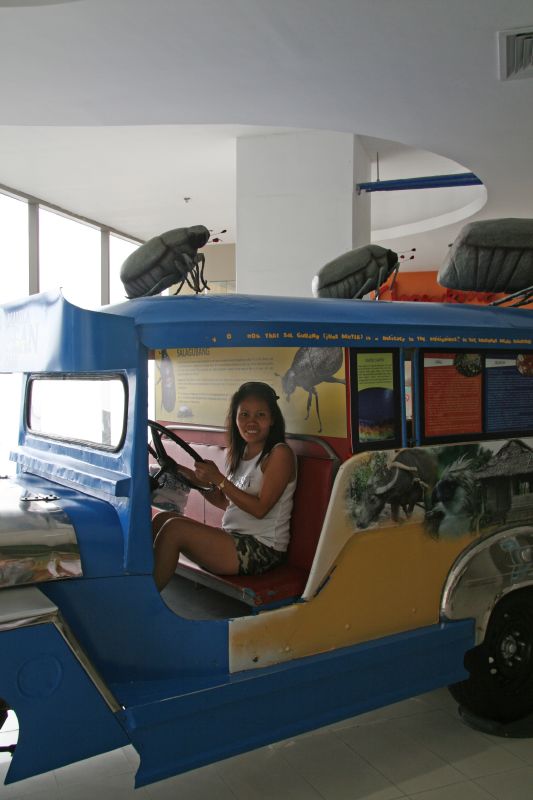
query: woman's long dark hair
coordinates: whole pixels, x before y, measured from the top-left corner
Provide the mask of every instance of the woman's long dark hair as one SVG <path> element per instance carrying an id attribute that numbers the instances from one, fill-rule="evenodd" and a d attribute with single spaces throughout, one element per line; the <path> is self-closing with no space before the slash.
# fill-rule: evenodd
<path id="1" fill-rule="evenodd" d="M 281 411 L 277 403 L 278 397 L 272 388 L 264 382 L 251 382 L 243 383 L 234 394 L 231 399 L 227 417 L 228 446 L 227 461 L 228 470 L 230 474 L 234 472 L 244 453 L 246 443 L 239 433 L 236 421 L 238 407 L 247 397 L 254 397 L 267 403 L 273 422 L 259 459 L 258 464 L 262 461 L 275 445 L 281 442 L 285 442 L 285 422 Z"/>

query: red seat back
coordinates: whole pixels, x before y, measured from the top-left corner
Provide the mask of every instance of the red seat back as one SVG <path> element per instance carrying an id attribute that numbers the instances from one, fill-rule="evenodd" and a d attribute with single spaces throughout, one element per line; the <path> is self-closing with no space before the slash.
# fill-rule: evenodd
<path id="1" fill-rule="evenodd" d="M 287 563 L 301 568 L 308 572 L 311 567 L 320 535 L 325 514 L 328 506 L 334 474 L 335 464 L 332 460 L 298 455 L 298 479 L 294 497 L 293 509 L 291 519 L 291 537 L 288 550 Z"/>
<path id="2" fill-rule="evenodd" d="M 288 550 L 287 560 L 283 567 L 294 567 L 298 572 L 307 574 L 311 568 L 329 501 L 334 476 L 338 461 L 329 455 L 314 442 L 311 447 L 307 441 L 289 439 L 288 443 L 297 454 L 298 468 L 298 476 L 291 519 L 291 537 Z M 210 432 L 186 431 L 179 429 L 177 433 L 187 439 L 202 458 L 214 461 L 222 472 L 226 472 L 225 449 L 221 444 L 210 444 L 205 440 L 212 435 Z M 216 527 L 220 526 L 223 512 L 206 501 L 199 492 L 191 490 L 185 510 L 185 515 Z M 164 441 L 168 454 L 181 464 L 192 466 L 194 460 L 172 441 L 165 439 Z M 273 578 L 276 570 L 269 573 Z M 218 442 L 221 437 L 217 432 Z"/>

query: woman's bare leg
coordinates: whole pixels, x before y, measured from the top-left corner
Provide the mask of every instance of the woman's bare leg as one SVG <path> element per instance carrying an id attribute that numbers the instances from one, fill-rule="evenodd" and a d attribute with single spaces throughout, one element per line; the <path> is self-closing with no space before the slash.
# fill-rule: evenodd
<path id="1" fill-rule="evenodd" d="M 154 542 L 163 525 L 169 520 L 180 516 L 177 512 L 173 511 L 158 511 L 152 519 L 152 534 Z"/>
<path id="2" fill-rule="evenodd" d="M 187 518 L 174 516 L 163 523 L 156 537 L 154 548 L 154 578 L 159 591 L 169 582 L 174 573 L 181 553 L 208 570 L 219 574 L 234 575 L 238 573 L 239 563 L 235 544 L 232 536 L 224 531 Z"/>

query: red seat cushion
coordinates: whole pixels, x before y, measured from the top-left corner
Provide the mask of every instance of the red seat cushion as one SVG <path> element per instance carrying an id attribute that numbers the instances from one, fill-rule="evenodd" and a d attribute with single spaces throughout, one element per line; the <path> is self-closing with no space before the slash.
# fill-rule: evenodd
<path id="1" fill-rule="evenodd" d="M 292 565 L 284 563 L 261 575 L 255 576 L 227 576 L 210 573 L 182 556 L 176 570 L 177 574 L 238 599 L 254 607 L 262 607 L 283 602 L 300 596 L 305 588 L 308 572 Z"/>

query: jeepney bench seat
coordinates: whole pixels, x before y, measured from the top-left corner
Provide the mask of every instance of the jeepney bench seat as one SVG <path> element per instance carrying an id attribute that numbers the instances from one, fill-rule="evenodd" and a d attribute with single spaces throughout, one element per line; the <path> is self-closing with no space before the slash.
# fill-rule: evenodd
<path id="1" fill-rule="evenodd" d="M 291 519 L 291 537 L 286 562 L 259 576 L 220 576 L 209 572 L 182 556 L 176 570 L 177 574 L 242 601 L 255 608 L 274 606 L 299 598 L 305 587 L 320 535 L 338 461 L 323 451 L 319 456 L 302 441 L 289 439 L 288 443 L 297 454 L 298 476 Z M 220 526 L 222 511 L 209 504 L 200 493 L 192 490 L 185 508 L 185 515 L 214 526 Z M 222 446 L 198 443 L 191 439 L 190 443 L 203 458 L 213 460 L 221 470 L 225 472 L 225 450 Z M 182 449 L 165 439 L 166 451 L 182 464 L 189 466 L 193 463 Z M 182 435 L 183 431 L 175 431 Z"/>

